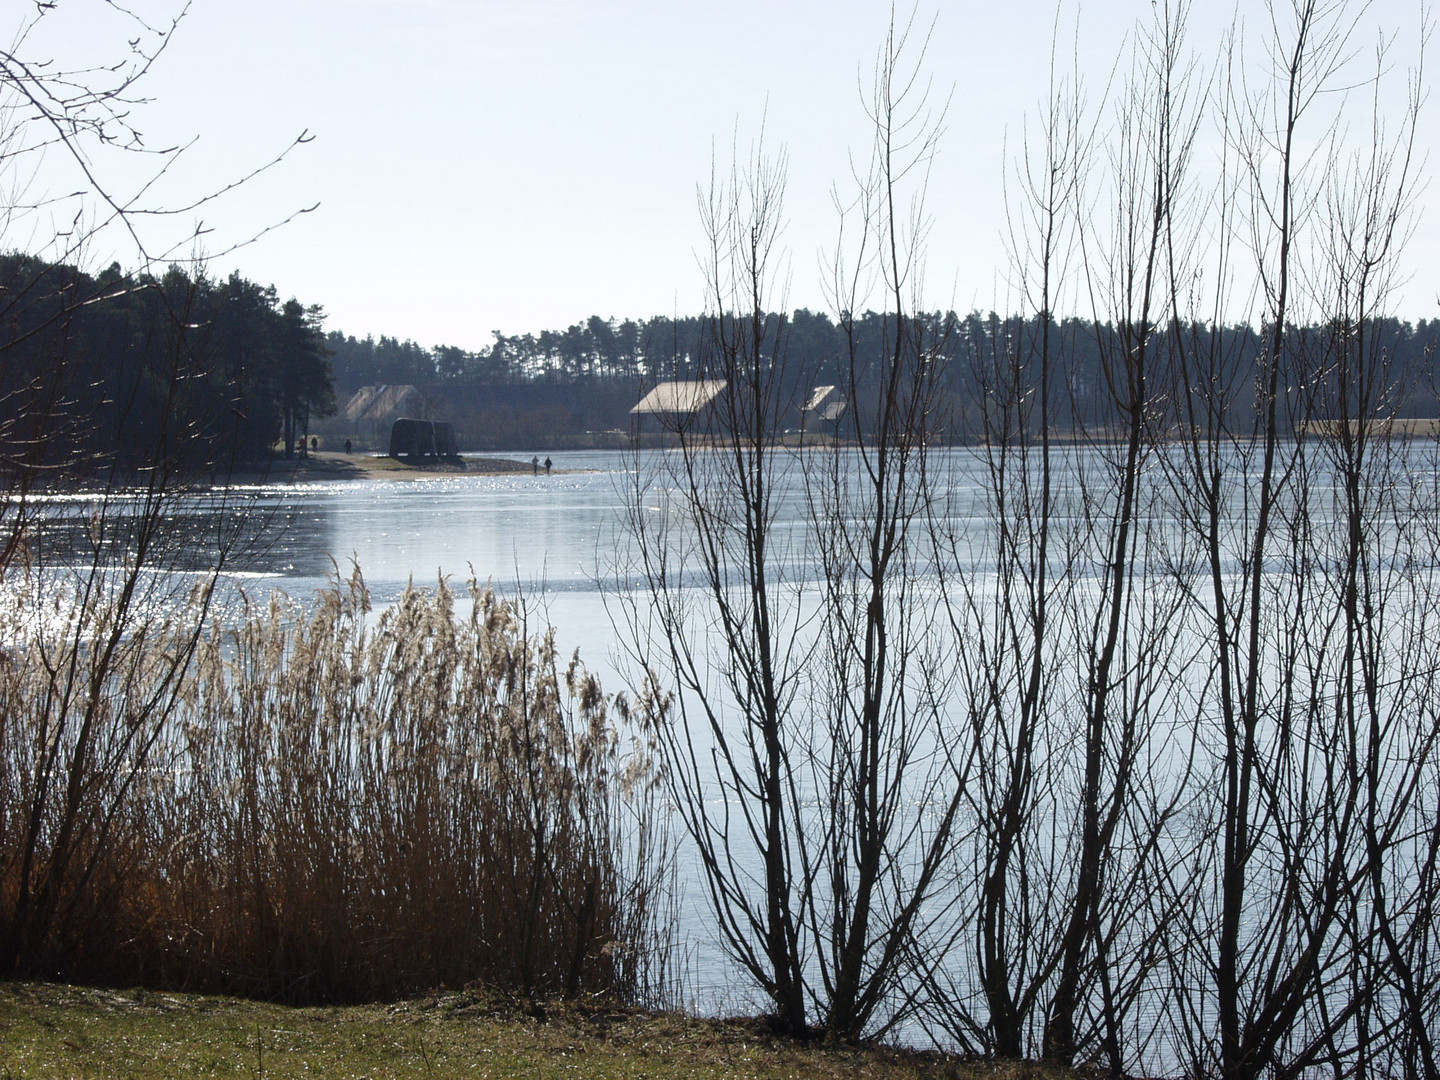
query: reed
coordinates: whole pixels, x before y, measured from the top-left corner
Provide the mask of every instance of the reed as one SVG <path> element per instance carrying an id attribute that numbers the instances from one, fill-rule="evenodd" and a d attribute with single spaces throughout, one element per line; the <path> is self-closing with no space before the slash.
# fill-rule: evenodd
<path id="1" fill-rule="evenodd" d="M 348 581 L 335 580 L 305 608 L 279 594 L 211 625 L 196 641 L 161 721 L 105 705 L 100 723 L 116 731 L 148 724 L 144 756 L 96 753 L 69 774 L 79 802 L 112 803 L 77 811 L 66 797 L 45 800 L 46 836 L 58 835 L 68 818 L 103 815 L 111 826 L 88 839 L 89 873 L 72 877 L 56 908 L 73 912 L 12 957 L 11 970 L 110 982 L 251 994 L 290 1002 L 365 1001 L 474 982 L 529 997 L 602 993 L 639 1001 L 661 993 L 669 928 L 668 845 L 656 811 L 656 775 L 647 746 L 622 740 L 617 720 L 664 707 L 663 701 L 609 698 L 576 657 L 562 663 L 551 630 L 532 627 L 524 610 L 471 581 L 464 595 L 442 580 L 432 590 L 409 588 L 395 605 L 374 613 L 358 570 Z M 35 717 L 22 708 L 4 710 L 0 808 L 7 824 L 24 815 L 48 761 Z M 178 654 L 173 633 L 128 645 L 138 653 L 133 672 L 95 685 L 100 699 L 144 699 L 137 682 Z M 21 664 L 0 670 L 0 694 L 10 703 L 33 698 L 46 666 Z M 0 919 L 11 915 L 21 868 L 2 827 L 7 847 Z M 44 864 L 51 849 L 42 841 L 33 861 Z"/>

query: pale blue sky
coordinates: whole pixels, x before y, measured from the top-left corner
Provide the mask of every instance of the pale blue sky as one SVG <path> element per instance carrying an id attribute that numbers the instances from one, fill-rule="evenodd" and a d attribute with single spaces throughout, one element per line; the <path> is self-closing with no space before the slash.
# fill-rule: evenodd
<path id="1" fill-rule="evenodd" d="M 702 303 L 696 187 L 737 138 L 744 150 L 764 126 L 768 144 L 789 154 L 786 224 L 790 306 L 824 307 L 818 261 L 835 239 L 831 185 L 848 186 L 849 155 L 866 153 L 868 134 L 856 84 L 871 71 L 890 10 L 881 2 L 579 0 L 195 0 L 146 87 L 152 101 L 134 114 L 152 146 L 199 138 L 159 190 L 170 200 L 242 174 L 272 156 L 303 129 L 315 137 L 280 166 L 202 212 L 215 252 L 304 206 L 320 207 L 251 245 L 213 258 L 212 273 L 233 270 L 328 310 L 328 327 L 479 349 L 492 334 L 562 327 L 592 314 L 622 318 L 697 311 Z M 1006 308 L 1003 243 L 1005 153 L 1044 94 L 1055 8 L 1052 0 L 967 1 L 922 8 L 921 20 L 936 19 L 927 62 L 937 100 L 951 101 L 929 188 L 928 307 Z M 1131 20 L 1150 16 L 1151 0 L 1097 0 L 1061 6 L 1065 50 L 1075 47 L 1092 98 L 1099 98 Z M 61 0 L 61 11 L 29 47 L 57 56 L 103 55 L 109 24 L 98 0 Z M 1412 239 L 1402 312 L 1412 317 L 1440 316 L 1440 229 L 1432 212 Z M 1406 29 L 1394 56 L 1401 73 L 1412 62 L 1419 3 L 1380 0 L 1356 41 L 1369 50 L 1377 24 Z M 1211 52 L 1231 14 L 1204 9 L 1192 15 L 1194 46 Z M 1422 119 L 1421 150 L 1429 151 L 1439 128 L 1433 107 Z M 136 8 L 156 20 L 172 5 L 136 0 Z M 1238 9 L 1253 25 L 1263 8 L 1248 0 Z M 18 19 L 29 2 L 4 0 Z"/>

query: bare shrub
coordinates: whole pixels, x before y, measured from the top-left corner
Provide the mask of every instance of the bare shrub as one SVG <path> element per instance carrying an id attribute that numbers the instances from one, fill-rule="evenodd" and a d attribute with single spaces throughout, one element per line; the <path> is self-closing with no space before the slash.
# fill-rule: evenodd
<path id="1" fill-rule="evenodd" d="M 1418 74 L 1388 125 L 1378 89 L 1395 62 L 1382 37 L 1371 71 L 1355 63 L 1365 5 L 1274 2 L 1247 48 L 1241 22 L 1211 68 L 1186 45 L 1187 4 L 1157 4 L 1137 27 L 1130 76 L 1092 113 L 1078 85 L 1059 82 L 1024 159 L 1011 228 L 1023 317 L 968 321 L 973 448 L 936 452 L 926 442 L 945 433 L 925 380 L 951 358 L 943 340 L 924 337 L 912 236 L 893 216 L 895 179 L 924 170 L 930 127 L 893 140 L 915 158 L 863 188 L 854 214 L 877 259 L 858 263 L 885 291 L 884 392 L 863 368 L 876 352 L 853 348 L 830 376 L 784 375 L 786 321 L 765 311 L 779 214 L 777 171 L 757 167 L 737 199 L 706 215 L 714 346 L 701 368 L 730 387 L 731 401 L 680 431 L 676 468 L 635 484 L 628 509 L 643 579 L 629 616 L 640 659 L 666 669 L 680 689 L 679 723 L 666 731 L 676 802 L 699 856 L 724 943 L 788 1029 L 804 1032 L 812 1015 L 836 1035 L 874 1034 L 921 1013 L 933 1036 L 970 1052 L 1209 1076 L 1436 1075 L 1435 826 L 1435 457 L 1400 436 L 1411 382 L 1387 354 L 1388 310 L 1416 187 Z M 848 400 L 847 447 L 789 451 L 777 429 L 808 376 Z M 872 118 L 883 149 L 913 113 L 878 96 Z M 859 310 L 836 263 L 839 326 Z M 927 805 L 935 831 L 909 830 L 908 805 Z M 1368 123 L 1351 125 L 1361 86 L 1373 93 Z M 1090 306 L 1084 327 L 1054 313 Z"/>
<path id="2" fill-rule="evenodd" d="M 950 945 L 948 851 L 956 832 L 967 753 L 951 753 L 944 724 L 951 645 L 928 630 L 937 616 L 936 590 L 929 588 L 930 440 L 943 430 L 942 382 L 951 321 L 923 315 L 924 177 L 944 112 L 930 104 L 922 71 L 927 27 L 896 21 L 880 51 L 864 103 L 874 136 L 871 158 L 842 214 L 842 232 L 826 281 L 845 345 L 824 373 L 788 366 L 788 316 L 768 309 L 779 297 L 785 165 L 759 152 L 701 199 L 709 312 L 698 370 L 724 389 L 709 409 L 669 418 L 676 453 L 637 470 L 627 495 L 627 523 L 638 587 L 616 598 L 637 660 L 677 686 L 676 721 L 657 732 L 678 817 L 693 846 L 721 944 L 769 1003 L 779 1030 L 849 1039 L 880 1036 L 915 1019 L 921 972 L 937 964 Z M 784 426 L 815 393 L 836 395 L 844 410 L 810 447 L 783 447 Z"/>

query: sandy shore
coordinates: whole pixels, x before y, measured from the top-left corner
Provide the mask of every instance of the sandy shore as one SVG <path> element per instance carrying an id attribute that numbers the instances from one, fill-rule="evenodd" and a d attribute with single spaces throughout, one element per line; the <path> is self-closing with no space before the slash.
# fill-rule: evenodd
<path id="1" fill-rule="evenodd" d="M 411 465 L 390 457 L 316 451 L 292 461 L 276 460 L 268 471 L 238 472 L 234 475 L 235 482 L 312 482 L 342 480 L 368 480 L 397 481 L 440 478 L 467 475 L 529 474 L 533 471 L 530 461 L 500 457 L 469 457 L 460 462 L 433 462 L 422 465 Z"/>

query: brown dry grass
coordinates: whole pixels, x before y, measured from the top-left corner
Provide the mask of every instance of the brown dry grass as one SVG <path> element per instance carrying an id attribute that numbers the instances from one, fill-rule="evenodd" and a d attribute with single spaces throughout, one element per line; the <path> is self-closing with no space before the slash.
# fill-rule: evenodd
<path id="1" fill-rule="evenodd" d="M 873 1078 L 877 1080 L 1050 1080 L 1075 1075 L 1021 1063 L 986 1063 L 893 1048 L 796 1043 L 771 1033 L 754 1019 L 710 1020 L 584 1004 L 526 1012 L 498 1000 L 465 992 L 433 994 L 386 1006 L 292 1008 L 233 999 L 130 991 L 121 992 L 32 983 L 0 984 L 0 1077 L 130 1078 L 134 1080 L 217 1075 L 284 1080 L 294 1077 L 459 1078 L 527 1076 L 543 1080 L 565 1077 L 746 1080 L 753 1078 Z"/>

